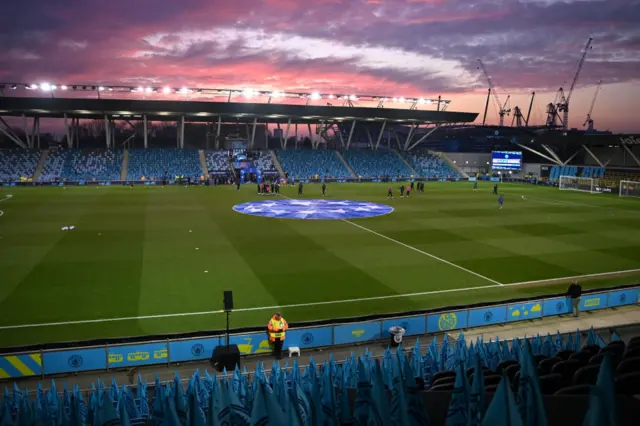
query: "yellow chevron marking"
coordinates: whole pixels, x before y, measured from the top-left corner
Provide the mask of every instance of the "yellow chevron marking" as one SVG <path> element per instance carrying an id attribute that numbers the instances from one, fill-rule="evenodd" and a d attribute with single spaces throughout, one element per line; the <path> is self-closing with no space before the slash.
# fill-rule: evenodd
<path id="1" fill-rule="evenodd" d="M 40 366 L 42 366 L 41 354 L 39 353 L 35 353 L 29 355 L 31 359 L 32 359 Z"/>
<path id="2" fill-rule="evenodd" d="M 1 368 L 0 369 L 0 379 L 3 379 L 11 377 Z"/>
<path id="3" fill-rule="evenodd" d="M 30 376 L 37 375 L 32 371 L 16 356 L 8 356 L 4 358 L 17 370 L 24 376 Z"/>

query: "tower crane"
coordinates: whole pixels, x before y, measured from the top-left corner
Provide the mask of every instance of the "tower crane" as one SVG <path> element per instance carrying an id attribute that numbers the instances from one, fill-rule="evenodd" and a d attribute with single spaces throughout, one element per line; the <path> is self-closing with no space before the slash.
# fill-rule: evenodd
<path id="1" fill-rule="evenodd" d="M 591 116 L 594 107 L 596 102 L 597 97 L 601 87 L 601 81 L 598 81 L 597 84 L 596 90 L 594 94 L 590 108 L 588 113 L 587 114 L 586 119 L 583 125 L 584 126 L 588 126 L 587 129 L 589 131 L 593 131 L 594 129 L 594 122 Z"/>
<path id="2" fill-rule="evenodd" d="M 500 122 L 500 127 L 504 126 L 504 116 L 510 114 L 511 112 L 509 105 L 510 96 L 508 96 L 504 104 L 501 103 L 499 97 L 491 79 L 483 63 L 479 57 L 478 59 L 479 66 L 478 67 L 482 72 L 489 85 L 489 92 L 488 97 L 493 93 L 494 100 L 497 106 L 499 112 Z M 485 108 L 485 118 L 486 116 L 486 107 L 488 106 L 488 102 Z"/>
<path id="3" fill-rule="evenodd" d="M 562 121 L 562 125 L 565 130 L 568 129 L 568 122 L 569 106 L 570 100 L 584 64 L 588 51 L 591 50 L 593 38 L 591 36 L 587 42 L 580 58 L 577 69 L 569 90 L 566 94 L 561 86 L 557 95 L 560 101 L 555 106 L 555 114 L 563 113 Z M 555 123 L 555 116 L 553 120 Z"/>

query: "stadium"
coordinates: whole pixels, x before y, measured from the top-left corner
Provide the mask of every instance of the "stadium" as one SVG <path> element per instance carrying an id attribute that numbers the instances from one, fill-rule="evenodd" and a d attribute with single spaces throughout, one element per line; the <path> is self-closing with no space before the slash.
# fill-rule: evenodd
<path id="1" fill-rule="evenodd" d="M 157 421 L 159 396 L 190 424 L 224 417 L 212 390 L 225 387 L 237 424 L 250 424 L 261 398 L 290 411 L 288 392 L 299 392 L 292 383 L 322 383 L 323 393 L 307 404 L 334 417 L 333 424 L 350 424 L 349 404 L 359 404 L 366 369 L 375 392 L 386 389 L 426 408 L 433 419 L 449 419 L 451 393 L 472 382 L 475 390 L 512 398 L 519 386 L 531 386 L 554 425 L 566 419 L 555 408 L 567 402 L 549 395 L 579 396 L 570 402 L 586 412 L 585 395 L 609 380 L 620 394 L 638 394 L 639 341 L 635 338 L 640 272 L 638 217 L 640 186 L 639 136 L 571 130 L 556 126 L 474 126 L 478 113 L 447 111 L 450 99 L 407 99 L 410 109 L 386 108 L 384 96 L 279 92 L 286 102 L 272 103 L 276 94 L 203 88 L 223 101 L 132 99 L 135 93 L 185 95 L 197 89 L 178 88 L 2 83 L 11 96 L 0 97 L 0 269 L 3 279 L 0 288 L 0 378 L 34 387 L 39 378 L 74 375 L 80 386 L 61 395 L 59 415 L 92 424 L 85 410 L 98 410 L 104 403 L 85 403 L 82 395 L 103 395 L 114 404 L 102 415 L 147 425 Z M 283 350 L 301 355 L 300 364 L 271 364 L 273 347 L 264 326 L 277 310 L 290 322 Z M 234 392 L 202 372 L 211 359 L 225 374 L 241 363 L 259 367 L 233 373 Z M 394 326 L 405 345 L 356 358 L 357 345 L 387 346 Z M 24 416 L 20 386 L 5 393 L 5 412 Z M 426 424 L 423 416 L 413 413 L 415 423 L 400 422 L 404 408 L 385 413 L 380 407 L 379 424 Z M 567 288 L 577 281 L 582 286 L 581 319 L 574 319 Z M 167 366 L 189 378 L 186 392 L 179 377 L 167 372 L 147 389 L 148 376 Z M 236 347 L 239 355 L 230 365 L 215 357 L 216 348 Z M 64 135 L 41 132 L 41 123 L 64 123 Z M 37 404 L 48 403 L 57 390 L 38 386 Z M 104 371 L 117 378 L 111 384 L 98 381 L 98 392 L 88 384 Z M 314 424 L 283 420 L 281 411 L 268 411 L 273 424 Z M 618 409 L 626 413 L 635 406 L 621 396 Z M 324 404 L 333 382 L 339 397 Z M 304 99 L 328 99 L 326 106 L 311 105 Z M 369 100 L 375 107 L 354 106 L 354 100 Z M 319 351 L 330 348 L 331 358 Z M 232 300 L 222 300 L 232 290 Z"/>

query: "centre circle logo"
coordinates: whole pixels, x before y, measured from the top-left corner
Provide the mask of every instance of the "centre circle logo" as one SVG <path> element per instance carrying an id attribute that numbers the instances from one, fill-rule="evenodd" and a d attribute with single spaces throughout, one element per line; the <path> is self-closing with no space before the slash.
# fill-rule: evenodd
<path id="1" fill-rule="evenodd" d="M 493 313 L 489 311 L 486 311 L 484 315 L 484 321 L 487 322 L 491 322 L 493 318 Z"/>
<path id="2" fill-rule="evenodd" d="M 200 344 L 196 344 L 192 346 L 191 351 L 193 355 L 197 357 L 201 356 L 204 352 L 204 345 Z"/>
<path id="3" fill-rule="evenodd" d="M 314 339 L 313 334 L 308 332 L 309 333 L 304 333 L 301 337 L 301 341 L 304 345 L 308 345 L 312 344 Z"/>
<path id="4" fill-rule="evenodd" d="M 79 355 L 73 355 L 69 357 L 68 361 L 68 365 L 71 367 L 76 369 L 81 367 L 83 363 L 83 358 Z"/>
<path id="5" fill-rule="evenodd" d="M 239 213 L 255 216 L 283 219 L 314 220 L 337 220 L 367 218 L 390 214 L 394 209 L 389 205 L 361 201 L 314 199 L 279 199 L 277 200 L 262 200 L 234 205 L 233 210 Z"/>

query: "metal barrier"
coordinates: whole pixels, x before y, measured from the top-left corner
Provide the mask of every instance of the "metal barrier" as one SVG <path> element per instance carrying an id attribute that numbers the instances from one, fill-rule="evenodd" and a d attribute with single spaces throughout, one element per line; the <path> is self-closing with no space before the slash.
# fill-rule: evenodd
<path id="1" fill-rule="evenodd" d="M 388 329 L 393 326 L 400 326 L 406 330 L 405 336 L 413 336 L 493 325 L 567 314 L 571 312 L 571 300 L 566 297 L 553 297 L 509 303 L 368 321 L 336 324 L 324 326 L 293 328 L 288 331 L 284 347 L 295 346 L 305 349 L 367 343 L 389 337 Z M 210 359 L 215 347 L 224 344 L 224 334 L 204 338 L 172 339 L 132 344 L 122 344 L 0 355 L 0 379 L 58 374 L 97 370 L 103 370 L 204 360 Z M 640 286 L 621 289 L 583 294 L 580 304 L 581 310 L 588 311 L 629 305 L 639 303 Z M 258 354 L 271 352 L 266 331 L 230 335 L 230 344 L 237 344 L 242 355 Z"/>

